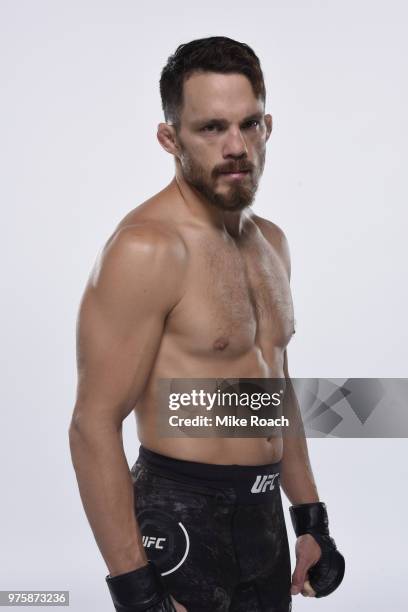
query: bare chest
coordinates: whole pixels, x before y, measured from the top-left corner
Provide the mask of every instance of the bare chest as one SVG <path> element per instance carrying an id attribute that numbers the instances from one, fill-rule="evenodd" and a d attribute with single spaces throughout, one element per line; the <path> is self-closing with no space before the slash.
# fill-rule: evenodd
<path id="1" fill-rule="evenodd" d="M 169 331 L 175 332 L 184 349 L 194 354 L 223 354 L 231 356 L 238 356 L 258 347 L 266 356 L 276 348 L 285 348 L 294 332 L 293 306 L 287 273 L 279 256 L 272 246 L 264 238 L 254 240 L 249 244 L 238 246 L 230 241 L 216 240 L 203 240 L 195 243 L 185 294 L 169 319 Z"/>

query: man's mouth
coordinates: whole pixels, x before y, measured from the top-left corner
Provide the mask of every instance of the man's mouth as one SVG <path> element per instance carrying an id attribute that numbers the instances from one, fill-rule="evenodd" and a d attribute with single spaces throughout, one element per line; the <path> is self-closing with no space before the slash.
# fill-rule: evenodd
<path id="1" fill-rule="evenodd" d="M 220 173 L 221 175 L 227 177 L 225 178 L 237 179 L 241 179 L 245 177 L 250 174 L 250 170 L 242 170 L 238 171 L 232 171 L 222 172 Z"/>

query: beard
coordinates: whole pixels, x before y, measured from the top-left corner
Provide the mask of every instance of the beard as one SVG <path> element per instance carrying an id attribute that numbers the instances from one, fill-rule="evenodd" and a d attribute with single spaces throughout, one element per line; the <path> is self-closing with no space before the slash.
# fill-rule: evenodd
<path id="1" fill-rule="evenodd" d="M 184 180 L 201 194 L 211 204 L 221 210 L 233 212 L 242 210 L 252 205 L 265 164 L 265 149 L 261 151 L 259 163 L 257 167 L 251 162 L 244 158 L 229 161 L 222 165 L 215 166 L 210 173 L 188 153 L 184 146 L 180 142 L 181 152 L 180 163 Z M 240 179 L 228 181 L 227 190 L 221 193 L 217 190 L 216 184 L 219 177 L 222 173 L 248 171 L 246 176 Z"/>

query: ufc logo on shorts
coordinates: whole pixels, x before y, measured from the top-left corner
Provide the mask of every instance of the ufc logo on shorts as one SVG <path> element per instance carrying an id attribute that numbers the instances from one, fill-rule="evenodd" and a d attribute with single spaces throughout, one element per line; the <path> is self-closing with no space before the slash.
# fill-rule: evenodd
<path id="1" fill-rule="evenodd" d="M 164 548 L 163 547 L 162 543 L 166 541 L 166 538 L 162 538 L 151 536 L 142 536 L 142 541 L 145 548 L 151 548 L 151 547 L 162 550 Z"/>
<path id="2" fill-rule="evenodd" d="M 268 487 L 271 491 L 275 488 L 274 482 L 279 474 L 275 473 L 276 474 L 262 475 L 258 475 L 251 489 L 251 493 L 264 493 Z"/>

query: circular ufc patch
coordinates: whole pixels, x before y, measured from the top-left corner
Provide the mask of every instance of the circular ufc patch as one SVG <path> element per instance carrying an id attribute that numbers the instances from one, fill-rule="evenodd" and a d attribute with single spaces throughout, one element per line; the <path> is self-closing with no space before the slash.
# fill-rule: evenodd
<path id="1" fill-rule="evenodd" d="M 143 543 L 148 559 L 153 561 L 160 570 L 161 575 L 167 575 L 177 570 L 184 562 L 188 555 L 190 543 L 188 532 L 183 524 L 161 510 L 143 510 L 137 514 L 137 519 L 142 536 Z"/>

